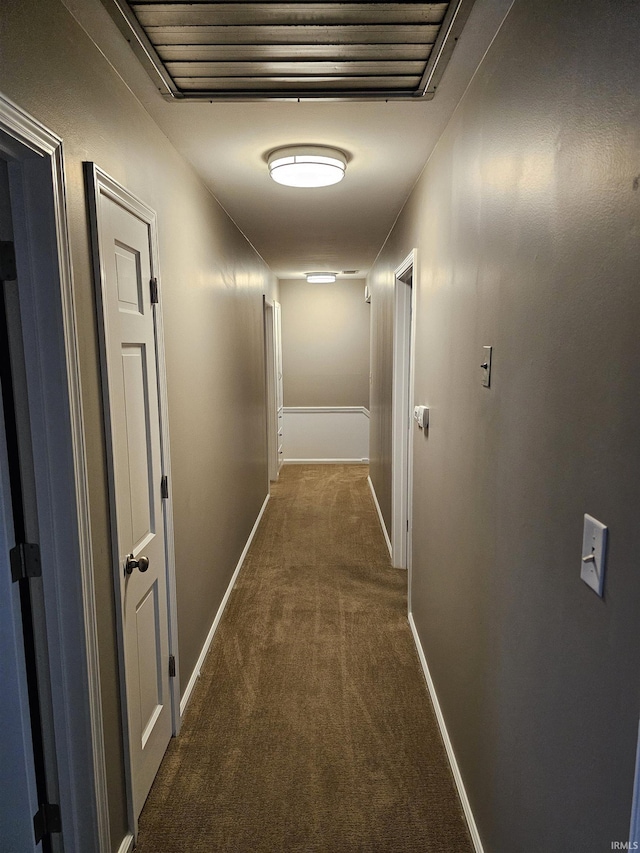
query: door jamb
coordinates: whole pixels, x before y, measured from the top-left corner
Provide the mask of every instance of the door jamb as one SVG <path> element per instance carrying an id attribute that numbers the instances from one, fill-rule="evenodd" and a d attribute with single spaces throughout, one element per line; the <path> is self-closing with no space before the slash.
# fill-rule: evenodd
<path id="1" fill-rule="evenodd" d="M 163 500 L 163 518 L 166 547 L 166 566 L 169 654 L 175 658 L 175 677 L 170 677 L 172 728 L 172 735 L 178 736 L 181 724 L 176 582 L 171 472 L 169 441 L 169 426 L 164 338 L 156 212 L 92 162 L 85 162 L 85 175 L 90 213 L 95 290 L 99 317 L 100 361 L 103 391 L 103 406 L 109 487 L 110 523 L 113 567 L 119 567 L 119 554 L 115 516 L 116 499 L 114 474 L 113 439 L 108 395 L 110 386 L 106 353 L 106 306 L 103 293 L 104 278 L 98 225 L 100 196 L 105 195 L 149 226 L 151 274 L 158 282 L 158 299 L 154 312 L 159 405 L 160 411 L 160 438 L 162 473 L 168 477 L 168 497 Z M 137 839 L 137 822 L 134 806 L 127 711 L 127 696 L 124 663 L 124 644 L 119 573 L 113 571 L 117 622 L 118 653 L 128 814 L 130 830 Z"/>
<path id="2" fill-rule="evenodd" d="M 278 480 L 278 419 L 276 395 L 276 385 L 275 346 L 274 309 L 273 302 L 263 296 L 264 306 L 265 363 L 266 374 L 267 422 L 268 483 L 268 491 L 271 491 L 271 482 Z"/>
<path id="3" fill-rule="evenodd" d="M 89 493 L 80 380 L 79 350 L 66 207 L 62 140 L 5 96 L 0 93 L 0 135 L 5 139 L 12 187 L 22 220 L 14 222 L 20 281 L 20 306 L 29 399 L 29 411 L 38 512 L 38 525 L 43 567 L 43 582 L 56 747 L 56 756 L 64 836 L 68 849 L 94 849 L 104 853 L 111 852 L 99 669 L 98 641 L 89 504 Z"/>
<path id="4" fill-rule="evenodd" d="M 409 597 L 411 586 L 412 496 L 413 451 L 411 437 L 411 411 L 414 395 L 414 373 L 417 252 L 415 247 L 396 269 L 394 275 L 394 339 L 393 343 L 392 446 L 392 520 L 391 528 L 392 560 L 394 567 L 408 569 Z M 408 309 L 410 318 L 405 315 Z M 406 293 L 407 286 L 410 292 Z"/>

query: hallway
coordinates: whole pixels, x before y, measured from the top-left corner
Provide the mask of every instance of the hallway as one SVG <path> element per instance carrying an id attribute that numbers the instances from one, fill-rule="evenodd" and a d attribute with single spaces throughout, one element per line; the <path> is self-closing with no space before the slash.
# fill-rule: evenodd
<path id="1" fill-rule="evenodd" d="M 22 0 L 3 4 L 0 31 L 0 286 L 7 316 L 0 435 L 0 661 L 1 788 L 0 853 L 37 853 L 57 845 L 69 853 L 132 853 L 140 821 L 140 851 L 470 851 L 477 853 L 591 853 L 640 847 L 640 570 L 640 372 L 640 51 L 639 1 L 461 0 L 433 3 L 258 3 L 139 0 Z M 348 88 L 355 78 L 377 88 L 372 63 L 409 65 L 410 76 L 438 90 L 390 100 Z M 307 157 L 342 173 L 323 187 L 278 182 L 279 160 Z M 317 87 L 322 66 L 333 89 L 274 96 L 273 63 L 286 81 Z M 241 86 L 263 84 L 269 101 L 242 87 L 204 96 L 212 85 Z"/>
<path id="2" fill-rule="evenodd" d="M 251 853 L 279 851 L 466 853 L 472 849 L 406 617 L 406 572 L 391 568 L 363 465 L 284 466 L 224 614 L 184 720 L 181 735 L 171 742 L 141 817 L 137 853 Z"/>

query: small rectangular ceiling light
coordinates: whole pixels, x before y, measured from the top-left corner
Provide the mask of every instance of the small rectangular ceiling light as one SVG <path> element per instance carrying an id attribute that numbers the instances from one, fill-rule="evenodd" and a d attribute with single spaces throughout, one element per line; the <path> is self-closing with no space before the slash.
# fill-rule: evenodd
<path id="1" fill-rule="evenodd" d="M 331 273 L 315 272 L 306 274 L 306 279 L 308 283 L 332 283 L 336 281 L 336 273 Z"/>

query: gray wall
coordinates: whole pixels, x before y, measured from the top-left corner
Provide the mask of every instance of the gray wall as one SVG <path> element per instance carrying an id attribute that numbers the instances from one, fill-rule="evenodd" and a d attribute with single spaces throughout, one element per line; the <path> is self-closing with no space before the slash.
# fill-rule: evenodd
<path id="1" fill-rule="evenodd" d="M 79 333 L 99 622 L 101 675 L 109 778 L 110 813 L 113 843 L 116 851 L 126 830 L 114 628 L 113 589 L 109 552 L 105 458 L 93 290 L 82 161 L 93 160 L 158 212 L 162 295 L 164 306 L 173 479 L 181 681 L 183 688 L 193 669 L 220 602 L 267 491 L 262 293 L 276 286 L 275 278 L 116 74 L 59 2 L 22 1 L 3 5 L 0 33 L 1 90 L 64 139 L 74 283 Z"/>
<path id="2" fill-rule="evenodd" d="M 359 279 L 339 279 L 333 284 L 310 284 L 304 280 L 279 280 L 279 298 L 282 309 L 283 388 L 285 406 L 358 406 L 369 407 L 369 363 L 370 307 L 364 300 L 364 281 Z"/>
<path id="3" fill-rule="evenodd" d="M 413 246 L 418 247 L 415 401 L 432 407 L 428 435 L 415 431 L 413 611 L 486 853 L 599 853 L 628 838 L 640 700 L 640 569 L 640 443 L 637 436 L 640 413 L 640 189 L 640 52 L 640 9 L 637 3 L 589 0 L 578 4 L 517 0 L 428 165 L 372 272 L 373 300 L 372 478 L 388 520 L 390 504 L 390 371 L 393 270 Z M 610 526 L 610 547 L 604 601 L 579 580 L 583 515 L 586 511 Z M 494 345 L 492 388 L 480 385 L 481 346 Z"/>

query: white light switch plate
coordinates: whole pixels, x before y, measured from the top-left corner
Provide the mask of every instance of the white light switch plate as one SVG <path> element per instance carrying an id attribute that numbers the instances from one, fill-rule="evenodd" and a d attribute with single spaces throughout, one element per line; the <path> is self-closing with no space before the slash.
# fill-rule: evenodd
<path id="1" fill-rule="evenodd" d="M 483 346 L 482 349 L 481 375 L 482 385 L 490 388 L 492 351 L 492 346 Z"/>
<path id="2" fill-rule="evenodd" d="M 606 553 L 607 527 L 597 520 L 585 513 L 584 521 L 581 568 L 580 578 L 602 598 L 603 593 Z"/>

